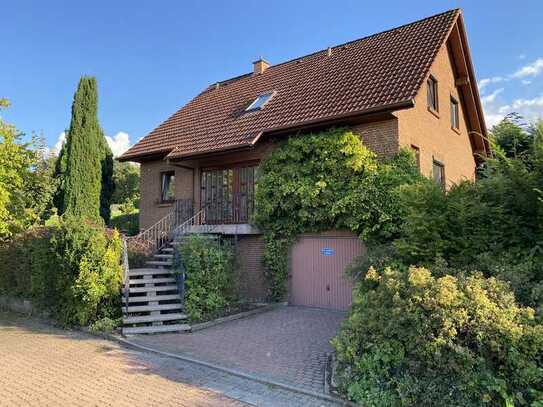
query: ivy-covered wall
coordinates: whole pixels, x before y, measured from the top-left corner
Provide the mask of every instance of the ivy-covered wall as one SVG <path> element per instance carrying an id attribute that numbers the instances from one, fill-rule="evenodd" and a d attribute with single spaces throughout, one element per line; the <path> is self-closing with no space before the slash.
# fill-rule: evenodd
<path id="1" fill-rule="evenodd" d="M 258 174 L 258 186 L 256 194 L 255 223 L 264 231 L 265 245 L 264 260 L 272 298 L 278 300 L 285 298 L 288 273 L 288 250 L 299 235 L 306 232 L 318 232 L 330 229 L 349 229 L 366 241 L 388 240 L 398 233 L 402 210 L 395 195 L 401 185 L 413 182 L 421 177 L 409 152 L 401 152 L 393 158 L 385 161 L 379 161 L 374 153 L 365 146 L 357 135 L 347 128 L 339 128 L 316 133 L 291 137 L 281 145 L 261 164 Z"/>

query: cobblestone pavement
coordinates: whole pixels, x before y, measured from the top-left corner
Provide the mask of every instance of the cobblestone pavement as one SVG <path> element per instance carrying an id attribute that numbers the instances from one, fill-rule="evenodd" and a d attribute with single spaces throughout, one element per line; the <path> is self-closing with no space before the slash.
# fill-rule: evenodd
<path id="1" fill-rule="evenodd" d="M 246 318 L 225 323 L 190 334 L 130 335 L 130 341 L 156 349 L 186 356 L 271 379 L 275 381 L 317 392 L 324 392 L 324 370 L 326 359 L 326 354 L 332 350 L 329 341 L 335 334 L 345 314 L 335 311 L 290 306 L 276 309 Z"/>
<path id="2" fill-rule="evenodd" d="M 112 342 L 81 333 L 56 329 L 35 320 L 27 319 L 0 312 L 0 406 L 155 406 L 261 406 L 265 407 L 308 406 L 332 406 L 332 404 L 313 398 L 244 379 L 191 363 L 147 353 L 129 351 Z"/>

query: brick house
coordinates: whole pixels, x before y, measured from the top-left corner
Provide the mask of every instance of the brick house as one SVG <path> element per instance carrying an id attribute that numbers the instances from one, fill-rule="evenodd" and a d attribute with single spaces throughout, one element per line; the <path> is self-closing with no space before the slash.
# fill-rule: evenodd
<path id="1" fill-rule="evenodd" d="M 489 152 L 484 119 L 461 10 L 452 10 L 410 24 L 274 65 L 261 59 L 253 63 L 253 72 L 212 84 L 121 156 L 120 161 L 134 161 L 141 164 L 140 229 L 147 229 L 173 210 L 178 202 L 189 202 L 193 214 L 200 213 L 200 222 L 209 226 L 206 231 L 236 236 L 240 253 L 242 295 L 252 299 L 265 299 L 266 290 L 261 259 L 263 244 L 259 231 L 249 223 L 254 201 L 255 171 L 259 163 L 284 137 L 334 126 L 349 126 L 380 158 L 394 155 L 402 146 L 415 150 L 421 172 L 447 187 L 463 179 L 473 179 L 478 161 Z M 343 281 L 343 267 L 364 248 L 357 239 L 346 233 L 333 231 L 317 236 L 304 236 L 292 251 L 290 297 L 292 303 L 345 309 L 350 300 L 349 283 Z M 317 260 L 308 265 L 309 257 Z"/>

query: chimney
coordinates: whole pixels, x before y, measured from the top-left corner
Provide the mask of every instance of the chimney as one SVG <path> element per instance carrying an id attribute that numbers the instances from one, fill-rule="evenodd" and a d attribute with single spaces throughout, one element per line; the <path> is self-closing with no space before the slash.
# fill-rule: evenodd
<path id="1" fill-rule="evenodd" d="M 260 59 L 254 62 L 253 61 L 254 71 L 254 75 L 262 74 L 263 73 L 269 68 L 270 64 L 265 60 L 261 58 Z"/>

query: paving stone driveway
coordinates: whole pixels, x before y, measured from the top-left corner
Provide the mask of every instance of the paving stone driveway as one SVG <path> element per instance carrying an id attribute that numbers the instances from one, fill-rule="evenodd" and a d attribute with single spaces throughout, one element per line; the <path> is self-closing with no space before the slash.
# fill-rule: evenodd
<path id="1" fill-rule="evenodd" d="M 85 406 L 154 406 L 158 407 L 183 406 L 243 407 L 248 406 L 271 407 L 330 407 L 336 404 L 224 373 L 207 367 L 149 353 L 130 351 L 113 342 L 101 339 L 79 332 L 67 331 L 51 327 L 40 322 L 0 312 L 0 407 L 57 406 L 81 407 Z"/>
<path id="2" fill-rule="evenodd" d="M 341 312 L 301 307 L 287 306 L 246 318 L 225 323 L 189 334 L 134 335 L 129 337 L 132 342 L 167 352 L 179 354 L 252 374 L 279 382 L 317 392 L 324 392 L 324 371 L 326 356 L 332 349 L 328 341 L 335 335 L 345 314 Z"/>

